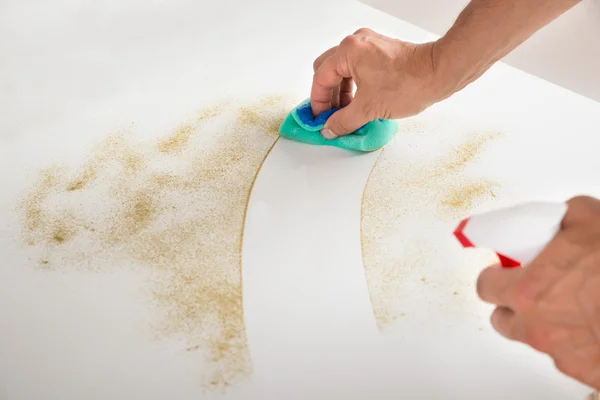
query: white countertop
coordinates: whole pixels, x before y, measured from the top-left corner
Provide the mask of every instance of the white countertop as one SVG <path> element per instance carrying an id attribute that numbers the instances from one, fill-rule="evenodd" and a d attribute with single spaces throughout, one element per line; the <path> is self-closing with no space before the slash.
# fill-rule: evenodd
<path id="1" fill-rule="evenodd" d="M 600 104 L 504 65 L 498 65 L 472 86 L 414 119 L 401 121 L 398 135 L 383 152 L 357 155 L 337 149 L 306 146 L 269 136 L 262 119 L 270 123 L 309 95 L 313 58 L 362 26 L 408 40 L 425 41 L 435 36 L 359 3 L 346 1 L 306 2 L 225 0 L 213 3 L 182 1 L 43 2 L 8 0 L 1 5 L 0 120 L 0 221 L 0 320 L 0 399 L 209 399 L 368 399 L 416 398 L 581 399 L 589 389 L 559 374 L 545 356 L 496 336 L 487 323 L 490 308 L 477 300 L 472 285 L 486 255 L 463 252 L 450 235 L 452 226 L 466 213 L 525 200 L 561 200 L 580 193 L 600 196 L 598 142 Z M 201 163 L 185 197 L 172 192 L 173 211 L 161 212 L 160 225 L 142 226 L 131 235 L 152 235 L 153 230 L 167 227 L 156 246 L 137 250 L 129 257 L 116 257 L 129 246 L 102 247 L 104 242 L 66 241 L 59 246 L 28 246 L 23 239 L 19 201 L 31 193 L 39 170 L 57 163 L 75 169 L 82 166 L 94 145 L 117 131 L 131 131 L 137 147 L 127 148 L 132 173 L 99 182 L 119 189 L 105 198 L 83 189 L 72 201 L 62 194 L 46 207 L 70 206 L 96 215 L 137 185 L 136 153 L 144 160 L 156 141 L 187 120 L 197 123 L 196 143 L 179 157 L 156 159 L 162 172 L 176 171 L 184 161 Z M 249 354 L 253 362 L 238 368 L 243 378 L 224 391 L 205 391 L 212 366 L 197 351 L 194 340 L 210 333 L 210 311 L 192 303 L 205 301 L 184 284 L 235 278 L 235 270 L 220 270 L 224 257 L 233 267 L 242 258 L 243 316 Z M 483 179 L 495 195 L 474 197 L 472 206 L 452 207 L 449 193 L 474 179 Z M 168 291 L 175 311 L 189 316 L 169 324 L 170 336 L 161 331 L 161 290 Z M 479 153 L 454 174 L 451 164 L 462 155 L 452 151 L 474 143 Z M 170 264 L 150 257 L 162 244 L 172 251 L 175 279 L 167 279 Z M 197 111 L 234 97 L 215 121 L 199 116 Z M 236 108 L 271 95 L 282 96 L 282 100 L 264 100 L 256 115 Z M 187 231 L 172 221 L 187 216 L 204 222 Z M 256 180 L 246 213 L 247 194 L 262 160 L 275 142 Z M 218 147 L 211 168 L 198 155 Z M 244 357 L 229 354 L 219 366 L 225 370 Z M 127 231 L 127 216 L 114 214 L 112 222 Z M 214 251 L 229 243 L 232 250 L 240 240 L 239 254 Z M 419 248 L 409 267 L 399 257 Z M 246 156 L 235 168 L 222 160 Z M 382 273 L 397 260 L 394 277 Z M 500 134 L 492 140 L 476 141 L 488 134 Z M 182 262 L 177 254 L 194 253 Z M 388 312 L 396 320 L 384 321 Z"/>

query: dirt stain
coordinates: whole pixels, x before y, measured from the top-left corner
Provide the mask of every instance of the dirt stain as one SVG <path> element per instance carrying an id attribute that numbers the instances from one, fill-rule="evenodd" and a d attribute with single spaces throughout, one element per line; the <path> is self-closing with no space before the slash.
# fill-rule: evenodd
<path id="1" fill-rule="evenodd" d="M 244 107 L 239 110 L 238 119 L 244 124 L 260 127 L 272 136 L 278 136 L 279 127 L 289 112 L 289 108 L 284 107 L 283 96 L 271 96 L 261 100 L 258 104 L 258 107 Z M 264 107 L 273 108 L 273 113 L 266 118 L 259 110 Z"/>
<path id="2" fill-rule="evenodd" d="M 52 259 L 60 259 L 60 268 L 78 268 L 82 265 L 96 269 L 126 264 L 147 271 L 152 304 L 156 307 L 158 318 L 152 325 L 157 339 L 177 338 L 183 342 L 182 352 L 198 353 L 206 367 L 201 383 L 209 389 L 224 389 L 245 380 L 253 371 L 244 326 L 241 278 L 241 249 L 245 215 L 252 185 L 259 169 L 276 140 L 279 125 L 295 101 L 272 95 L 249 105 L 237 105 L 227 101 L 200 111 L 192 120 L 181 124 L 155 143 L 137 139 L 131 133 L 121 132 L 111 135 L 94 147 L 80 168 L 56 167 L 42 171 L 38 180 L 25 195 L 20 208 L 24 240 L 39 254 L 40 268 L 53 264 Z M 176 155 L 177 164 L 169 163 Z"/>
<path id="3" fill-rule="evenodd" d="M 190 124 L 186 124 L 177 128 L 171 135 L 166 138 L 160 140 L 157 145 L 158 151 L 164 153 L 176 153 L 184 149 L 188 143 L 193 132 L 194 128 Z"/>
<path id="4" fill-rule="evenodd" d="M 68 191 L 74 191 L 82 189 L 96 178 L 96 168 L 92 165 L 88 164 L 84 169 L 83 173 L 78 177 L 68 183 L 66 189 Z"/>
<path id="5" fill-rule="evenodd" d="M 423 286 L 415 286 L 415 281 L 425 285 L 429 292 L 450 283 L 469 285 L 473 276 L 467 276 L 468 268 L 457 269 L 463 261 L 450 233 L 454 223 L 464 217 L 484 201 L 493 199 L 499 185 L 491 179 L 471 176 L 467 174 L 468 167 L 476 162 L 490 144 L 502 135 L 495 132 L 475 132 L 461 136 L 466 139 L 439 154 L 425 150 L 417 159 L 407 159 L 405 147 L 387 146 L 381 154 L 368 180 L 363 196 L 361 218 L 361 234 L 363 257 L 373 311 L 380 331 L 390 326 L 407 308 L 416 307 L 427 309 L 417 298 L 422 297 Z M 431 135 L 447 135 L 446 128 L 437 134 L 437 126 L 430 127 L 410 121 L 406 124 L 415 135 L 407 134 L 404 138 L 415 148 L 428 145 L 426 131 Z M 449 292 L 447 310 L 460 315 L 466 311 L 457 304 L 460 297 Z M 411 316 L 425 325 L 434 323 L 427 319 L 424 312 L 421 316 Z M 475 259 L 470 265 L 481 261 Z"/>
<path id="6" fill-rule="evenodd" d="M 476 160 L 484 151 L 489 142 L 502 136 L 500 133 L 495 132 L 493 133 L 486 133 L 473 135 L 463 143 L 458 146 L 436 163 L 435 169 L 441 177 L 457 172 Z"/>
<path id="7" fill-rule="evenodd" d="M 455 186 L 449 187 L 443 196 L 440 202 L 440 206 L 450 211 L 464 215 L 471 211 L 479 200 L 484 199 L 490 199 L 495 197 L 493 190 L 499 185 L 491 180 L 481 179 L 483 180 L 467 181 Z"/>
<path id="8" fill-rule="evenodd" d="M 68 228 L 70 227 L 64 226 L 59 226 L 55 228 L 55 229 L 52 233 L 52 241 L 56 243 L 57 244 L 61 244 L 68 240 L 72 235 L 73 231 Z"/>
<path id="9" fill-rule="evenodd" d="M 25 198 L 20 205 L 20 209 L 23 213 L 24 227 L 24 232 L 28 233 L 27 240 L 31 245 L 35 243 L 34 235 L 31 234 L 38 231 L 45 221 L 46 215 L 43 205 L 46 199 L 54 193 L 61 182 L 61 169 L 55 166 L 40 171 L 38 180 L 32 190 Z"/>

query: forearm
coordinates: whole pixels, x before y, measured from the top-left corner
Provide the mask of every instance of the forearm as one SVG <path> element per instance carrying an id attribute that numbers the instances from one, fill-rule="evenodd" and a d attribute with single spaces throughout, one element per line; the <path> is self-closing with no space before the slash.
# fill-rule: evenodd
<path id="1" fill-rule="evenodd" d="M 581 0 L 472 0 L 459 16 L 454 24 L 445 35 L 434 44 L 433 49 L 434 70 L 438 77 L 439 89 L 443 99 L 460 90 L 480 76 L 494 64 L 526 40 L 537 31 L 577 4 Z"/>

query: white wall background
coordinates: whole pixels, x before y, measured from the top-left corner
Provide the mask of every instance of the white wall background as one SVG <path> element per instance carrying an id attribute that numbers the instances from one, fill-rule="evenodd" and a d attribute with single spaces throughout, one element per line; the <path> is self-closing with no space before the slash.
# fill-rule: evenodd
<path id="1" fill-rule="evenodd" d="M 503 60 L 508 64 L 600 102 L 600 0 L 585 0 L 537 33 Z M 372 6 L 440 36 L 444 34 L 464 7 L 470 1 L 466 0 L 360 0 L 364 3 Z"/>

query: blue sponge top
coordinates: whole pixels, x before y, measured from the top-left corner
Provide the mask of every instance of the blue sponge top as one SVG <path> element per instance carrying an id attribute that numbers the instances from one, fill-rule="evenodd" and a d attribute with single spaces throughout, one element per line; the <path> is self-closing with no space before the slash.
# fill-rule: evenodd
<path id="1" fill-rule="evenodd" d="M 336 112 L 342 108 L 342 107 L 333 108 L 322 113 L 315 117 L 313 114 L 309 98 L 296 108 L 293 113 L 296 120 L 304 129 L 311 131 L 318 131 L 322 130 L 327 120 Z M 363 128 L 368 124 L 365 124 L 359 128 L 353 133 L 358 134 L 363 134 Z M 383 119 L 379 119 L 376 121 L 383 121 Z"/>
<path id="2" fill-rule="evenodd" d="M 328 110 L 322 113 L 317 116 L 313 116 L 312 108 L 309 100 L 304 102 L 299 106 L 295 110 L 296 117 L 300 120 L 299 122 L 303 127 L 305 129 L 313 131 L 320 131 L 323 127 L 325 123 L 329 118 L 333 114 L 342 108 L 336 108 Z"/>

